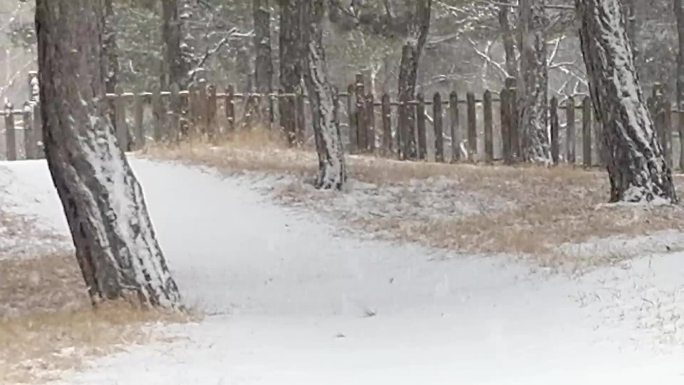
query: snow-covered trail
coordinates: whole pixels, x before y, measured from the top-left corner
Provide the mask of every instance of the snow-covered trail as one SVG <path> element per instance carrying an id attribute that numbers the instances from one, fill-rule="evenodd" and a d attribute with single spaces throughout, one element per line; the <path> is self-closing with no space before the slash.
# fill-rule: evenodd
<path id="1" fill-rule="evenodd" d="M 98 360 L 87 372 L 67 374 L 63 384 L 300 384 L 571 384 L 642 383 L 681 384 L 684 380 L 684 356 L 679 349 L 669 348 L 658 355 L 629 322 L 611 324 L 623 306 L 628 310 L 638 306 L 627 299 L 616 308 L 600 301 L 581 307 L 576 298 L 583 293 L 601 293 L 606 285 L 613 291 L 628 293 L 631 286 L 653 284 L 653 272 L 661 272 L 667 288 L 674 288 L 684 268 L 680 255 L 661 256 L 648 261 L 637 261 L 629 271 L 606 270 L 580 280 L 529 273 L 527 268 L 498 258 L 454 257 L 415 246 L 357 240 L 336 234 L 334 226 L 309 212 L 287 209 L 271 203 L 247 178 L 222 178 L 210 170 L 132 159 L 132 164 L 142 184 L 160 241 L 186 302 L 210 315 L 198 324 L 169 326 L 168 331 L 184 338 L 172 344 L 132 347 L 128 352 Z M 62 213 L 44 162 L 1 163 L 12 175 L 12 183 L 7 189 L 16 212 L 38 216 L 59 231 L 67 232 Z"/>

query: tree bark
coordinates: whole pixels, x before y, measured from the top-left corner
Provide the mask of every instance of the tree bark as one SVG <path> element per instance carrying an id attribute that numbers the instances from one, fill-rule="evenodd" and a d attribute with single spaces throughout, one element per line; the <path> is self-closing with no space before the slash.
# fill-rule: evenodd
<path id="1" fill-rule="evenodd" d="M 254 38 L 254 45 L 256 50 L 255 69 L 255 84 L 257 92 L 262 93 L 270 93 L 272 89 L 273 68 L 270 32 L 270 17 L 269 4 L 268 0 L 253 0 Z"/>
<path id="2" fill-rule="evenodd" d="M 512 26 L 511 28 L 510 9 L 509 0 L 501 0 L 498 17 L 501 31 L 505 57 L 505 66 L 507 74 L 511 78 L 518 79 L 518 67 L 515 52 L 515 40 Z"/>
<path id="3" fill-rule="evenodd" d="M 105 0 L 105 21 L 104 19 L 105 33 L 103 47 L 107 61 L 107 69 L 105 75 L 105 84 L 107 93 L 115 93 L 118 79 L 119 70 L 117 38 L 116 39 L 115 17 L 112 0 Z"/>
<path id="4" fill-rule="evenodd" d="M 408 18 L 410 22 L 408 29 L 408 33 L 404 41 L 399 71 L 398 84 L 398 94 L 399 100 L 414 100 L 420 59 L 429 32 L 431 12 L 431 0 L 414 0 L 415 7 L 413 17 Z M 403 158 L 415 159 L 417 156 L 417 152 L 415 140 L 415 115 L 412 108 L 408 108 L 400 109 L 400 115 L 407 114 L 405 117 L 399 116 L 407 123 L 405 128 L 406 132 L 402 132 L 400 136 L 403 140 L 404 147 L 402 150 L 404 154 Z"/>
<path id="5" fill-rule="evenodd" d="M 117 142 L 113 128 L 106 114 L 105 83 L 106 59 L 102 51 L 103 29 L 103 0 L 38 0 L 36 6 L 36 22 L 42 119 L 45 132 L 45 149 L 48 165 L 68 222 L 76 250 L 76 255 L 93 303 L 103 300 L 124 299 L 148 305 L 172 308 L 180 307 L 180 296 L 175 283 L 170 274 L 150 221 L 141 188 Z"/>
<path id="6" fill-rule="evenodd" d="M 280 72 L 279 76 L 281 88 L 283 92 L 288 94 L 301 93 L 302 67 L 303 48 L 302 50 L 300 28 L 301 24 L 300 15 L 300 10 L 296 0 L 279 0 L 280 12 L 279 51 Z M 296 130 L 295 99 L 291 97 L 281 99 L 280 111 L 281 127 L 290 145 L 294 145 L 297 141 Z"/>
<path id="7" fill-rule="evenodd" d="M 191 79 L 190 72 L 192 68 L 192 43 L 185 40 L 189 34 L 184 25 L 185 22 L 189 20 L 192 14 L 192 5 L 188 3 L 191 0 L 161 0 L 162 6 L 162 26 L 163 56 L 161 82 L 162 89 L 169 89 L 171 84 L 176 84 L 183 90 L 188 89 Z"/>
<path id="8" fill-rule="evenodd" d="M 677 22 L 678 40 L 677 74 L 676 79 L 677 107 L 678 110 L 684 110 L 684 0 L 674 0 L 674 8 Z"/>
<path id="9" fill-rule="evenodd" d="M 547 22 L 545 11 L 545 0 L 520 0 L 519 5 L 519 48 L 521 52 L 520 75 L 518 81 L 519 128 L 522 136 L 521 149 L 521 155 L 524 161 L 545 164 L 551 164 L 550 149 L 548 135 L 547 103 L 548 71 L 545 35 L 545 29 Z"/>
<path id="10" fill-rule="evenodd" d="M 603 126 L 603 138 L 611 189 L 610 202 L 624 201 L 629 202 L 656 201 L 677 202 L 670 168 L 665 161 L 662 148 L 657 139 L 652 118 L 645 104 L 644 98 L 635 67 L 633 52 L 625 31 L 625 20 L 618 0 L 576 0 L 577 15 L 581 21 L 580 36 L 582 50 L 586 66 L 595 113 Z"/>
<path id="11" fill-rule="evenodd" d="M 328 80 L 326 57 L 323 42 L 323 30 L 322 23 L 325 12 L 324 0 L 300 1 L 302 20 L 301 30 L 306 44 L 306 58 L 304 64 L 304 78 L 310 102 L 315 139 L 319 162 L 319 174 L 316 187 L 320 189 L 334 189 L 341 190 L 346 178 L 346 169 L 336 108 L 337 104 L 335 93 Z"/>

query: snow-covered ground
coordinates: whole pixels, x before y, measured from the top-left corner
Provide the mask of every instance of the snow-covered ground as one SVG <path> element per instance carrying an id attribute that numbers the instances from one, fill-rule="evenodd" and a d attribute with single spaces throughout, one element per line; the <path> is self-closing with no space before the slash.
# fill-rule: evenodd
<path id="1" fill-rule="evenodd" d="M 160 241 L 187 303 L 209 314 L 201 323 L 168 326 L 166 332 L 181 337 L 171 344 L 132 347 L 124 353 L 96 360 L 86 372 L 65 373 L 63 384 L 144 385 L 227 384 L 547 384 L 684 384 L 684 322 L 680 316 L 684 307 L 684 254 L 645 255 L 618 267 L 600 269 L 579 278 L 530 272 L 528 267 L 505 258 L 463 257 L 415 246 L 355 239 L 337 230 L 334 224 L 303 208 L 286 208 L 273 203 L 248 176 L 224 178 L 209 170 L 135 159 L 131 162 L 142 183 Z M 14 203 L 10 210 L 35 217 L 61 234 L 68 233 L 45 163 L 36 161 L 0 164 L 11 183 L 3 199 Z"/>

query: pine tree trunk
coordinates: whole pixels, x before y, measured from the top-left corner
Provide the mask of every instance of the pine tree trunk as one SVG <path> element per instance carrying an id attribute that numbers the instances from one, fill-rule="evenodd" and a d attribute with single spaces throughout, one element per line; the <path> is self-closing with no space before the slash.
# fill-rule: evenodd
<path id="1" fill-rule="evenodd" d="M 676 78 L 677 106 L 680 111 L 684 109 L 684 0 L 674 0 L 674 8 L 677 22 L 678 38 L 677 77 Z"/>
<path id="2" fill-rule="evenodd" d="M 637 76 L 632 49 L 625 31 L 625 20 L 618 0 L 576 0 L 577 15 L 581 21 L 580 40 L 589 80 L 591 94 L 596 115 L 603 126 L 603 139 L 607 157 L 607 165 L 611 186 L 611 202 L 621 201 L 632 202 L 663 200 L 670 202 L 677 201 L 670 169 L 665 160 L 662 149 L 656 136 L 652 118 L 645 104 L 643 93 Z"/>
<path id="3" fill-rule="evenodd" d="M 107 61 L 107 68 L 105 78 L 106 89 L 107 93 L 115 93 L 118 79 L 119 68 L 118 57 L 118 49 L 116 36 L 115 17 L 112 0 L 105 0 L 105 19 L 104 23 L 105 27 L 105 33 L 103 47 Z"/>
<path id="4" fill-rule="evenodd" d="M 188 89 L 190 82 L 190 71 L 192 66 L 191 57 L 191 43 L 184 40 L 188 34 L 184 25 L 186 21 L 190 18 L 192 8 L 190 4 L 187 4 L 189 0 L 162 0 L 162 26 L 163 56 L 161 82 L 162 89 L 169 89 L 171 84 L 177 84 L 180 89 Z"/>
<path id="5" fill-rule="evenodd" d="M 287 94 L 301 93 L 302 65 L 303 50 L 300 43 L 301 38 L 300 33 L 300 26 L 301 22 L 300 17 L 299 8 L 296 0 L 279 0 L 280 10 L 279 53 L 280 71 L 279 78 L 282 91 Z M 295 99 L 291 97 L 286 98 L 282 98 L 279 110 L 280 111 L 281 127 L 290 145 L 296 144 L 297 139 L 296 130 Z"/>
<path id="6" fill-rule="evenodd" d="M 518 80 L 519 98 L 518 104 L 519 122 L 518 126 L 522 134 L 521 151 L 523 160 L 534 163 L 551 164 L 551 159 L 548 135 L 547 102 L 548 72 L 545 35 L 544 31 L 547 23 L 545 12 L 545 0 L 520 0 L 519 5 L 519 48 L 521 52 L 520 75 Z"/>
<path id="7" fill-rule="evenodd" d="M 324 189 L 341 189 L 346 179 L 346 170 L 336 106 L 334 91 L 328 81 L 327 66 L 323 41 L 323 32 L 322 23 L 325 12 L 324 0 L 312 0 L 300 2 L 303 23 L 301 28 L 306 44 L 306 55 L 304 73 L 304 78 L 310 102 L 316 145 L 319 161 L 319 176 L 317 182 L 317 188 Z"/>
<path id="8" fill-rule="evenodd" d="M 506 71 L 509 77 L 516 79 L 518 78 L 518 71 L 517 60 L 515 54 L 515 40 L 512 26 L 511 28 L 510 13 L 511 8 L 509 4 L 510 0 L 500 0 L 501 3 L 499 11 L 499 23 L 502 35 L 502 41 L 504 49 L 505 59 L 505 65 Z"/>
<path id="9" fill-rule="evenodd" d="M 45 151 L 52 178 L 64 208 L 76 250 L 76 255 L 93 302 L 115 299 L 133 300 L 147 305 L 175 308 L 180 306 L 179 292 L 169 272 L 149 218 L 141 189 L 122 151 L 118 146 L 112 126 L 106 115 L 105 82 L 106 60 L 100 43 L 103 37 L 103 0 L 38 0 L 36 7 L 36 25 L 39 55 L 41 112 L 45 136 Z"/>
<path id="10" fill-rule="evenodd" d="M 412 17 L 408 18 L 411 22 L 408 28 L 408 34 L 404 42 L 399 70 L 398 85 L 398 94 L 399 100 L 414 100 L 420 59 L 428 34 L 430 25 L 431 7 L 431 0 L 415 0 L 415 12 Z M 404 158 L 417 159 L 417 150 L 415 140 L 415 112 L 410 108 L 400 109 L 400 115 L 407 114 L 407 116 L 400 116 L 399 119 L 408 123 L 405 128 L 406 132 L 399 133 L 402 139 L 403 145 L 401 150 Z"/>
<path id="11" fill-rule="evenodd" d="M 270 93 L 272 89 L 273 68 L 270 32 L 270 14 L 268 0 L 253 0 L 254 38 L 254 45 L 256 50 L 255 69 L 255 82 L 257 93 Z"/>

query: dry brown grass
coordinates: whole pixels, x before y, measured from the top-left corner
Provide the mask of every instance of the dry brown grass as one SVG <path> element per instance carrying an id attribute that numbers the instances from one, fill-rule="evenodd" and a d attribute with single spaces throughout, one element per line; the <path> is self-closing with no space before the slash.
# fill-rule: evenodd
<path id="1" fill-rule="evenodd" d="M 29 259 L 12 259 L 0 260 L 0 349 L 0 384 L 25 383 L 40 383 L 58 378 L 62 370 L 81 368 L 86 359 L 116 352 L 127 345 L 147 342 L 167 338 L 153 329 L 144 327 L 153 323 L 183 321 L 186 317 L 176 314 L 138 309 L 124 303 L 112 303 L 100 305 L 96 310 L 91 307 L 84 285 L 73 256 L 65 255 L 54 255 L 48 257 Z"/>
<path id="2" fill-rule="evenodd" d="M 459 164 L 455 165 L 418 162 L 402 162 L 372 157 L 349 157 L 350 178 L 375 185 L 374 194 L 383 194 L 383 189 L 419 184 L 426 186 L 437 180 L 447 180 L 442 193 L 446 196 L 455 190 L 481 197 L 483 206 L 487 206 L 487 199 L 511 203 L 501 210 L 484 210 L 476 214 L 446 218 L 426 210 L 425 215 L 408 215 L 400 210 L 389 215 L 370 216 L 338 211 L 339 216 L 344 218 L 353 228 L 390 237 L 463 252 L 490 253 L 508 253 L 531 256 L 542 265 L 569 265 L 573 268 L 613 262 L 622 258 L 618 255 L 572 255 L 558 249 L 559 245 L 617 236 L 631 237 L 652 234 L 664 230 L 684 231 L 684 214 L 679 206 L 631 206 L 603 205 L 607 200 L 609 188 L 606 173 L 567 167 L 544 168 L 540 167 Z M 153 157 L 213 166 L 227 172 L 252 171 L 308 177 L 314 177 L 317 162 L 312 152 L 292 150 L 266 140 L 261 133 L 249 139 L 209 147 L 199 144 L 170 148 L 152 148 L 146 153 Z M 280 189 L 280 195 L 290 203 L 310 205 L 336 198 L 303 186 L 299 177 L 297 182 Z M 406 207 L 424 204 L 419 197 L 408 194 L 404 198 Z M 676 178 L 681 192 L 684 180 Z M 456 206 L 465 202 L 452 202 Z"/>

